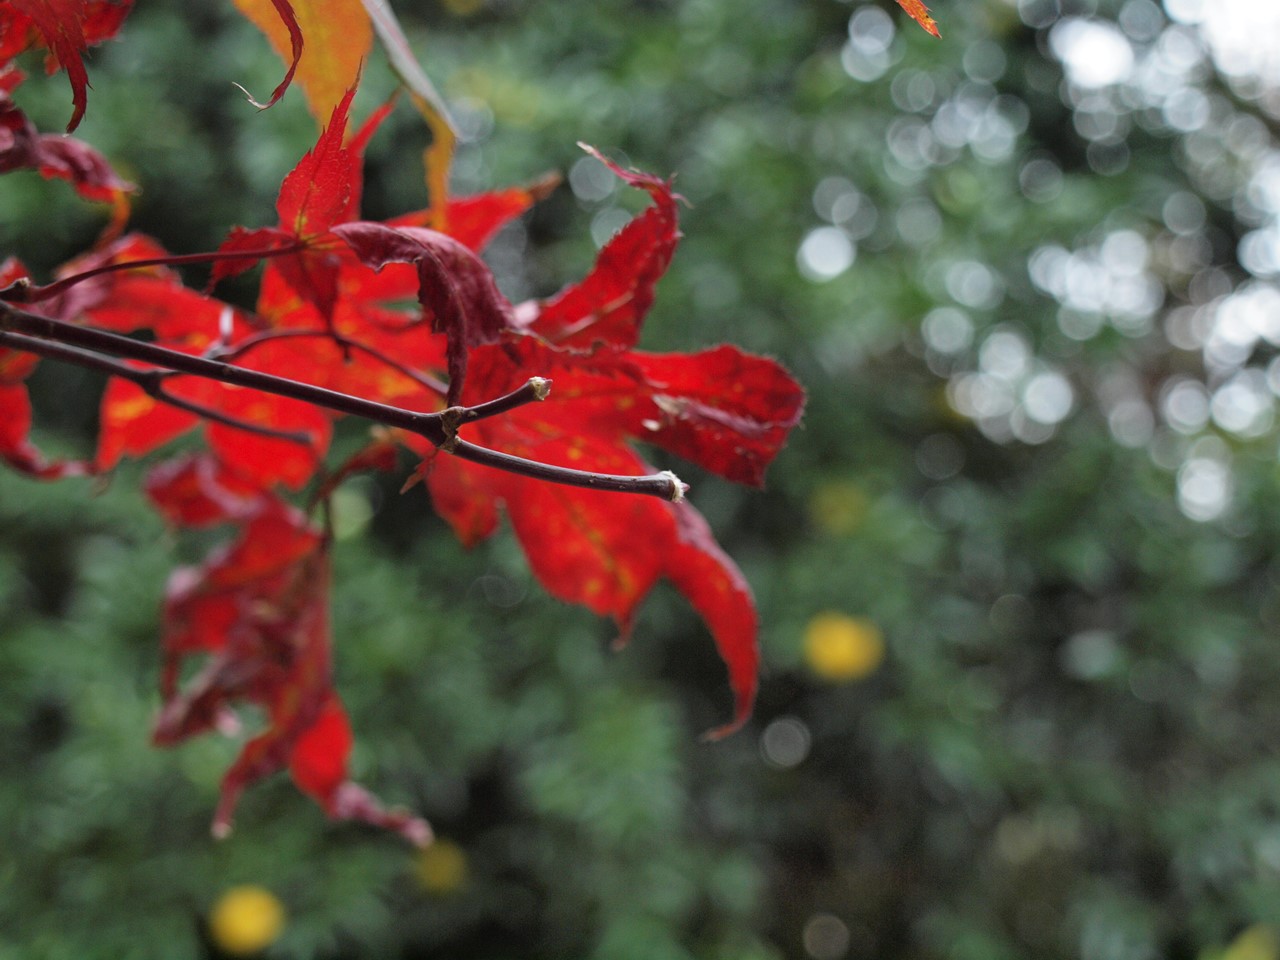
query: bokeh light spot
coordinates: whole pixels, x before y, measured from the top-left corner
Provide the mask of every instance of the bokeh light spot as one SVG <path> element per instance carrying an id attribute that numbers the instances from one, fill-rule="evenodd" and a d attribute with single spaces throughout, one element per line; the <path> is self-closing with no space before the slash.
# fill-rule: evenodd
<path id="1" fill-rule="evenodd" d="M 274 942 L 283 930 L 286 918 L 284 907 L 276 896 L 264 888 L 256 885 L 243 885 L 230 888 L 222 894 L 211 909 L 208 919 L 209 935 L 220 949 L 232 955 L 245 956 L 259 952 Z"/>
<path id="2" fill-rule="evenodd" d="M 811 670 L 818 676 L 831 681 L 844 682 L 863 678 L 876 670 L 884 660 L 885 648 L 883 636 L 878 626 L 868 619 L 834 612 L 817 614 L 807 624 L 804 634 L 804 656 Z"/>

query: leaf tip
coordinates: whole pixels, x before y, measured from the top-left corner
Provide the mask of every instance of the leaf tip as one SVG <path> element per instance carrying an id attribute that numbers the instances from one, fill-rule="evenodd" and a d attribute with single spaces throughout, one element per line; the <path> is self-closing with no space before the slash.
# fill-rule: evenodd
<path id="1" fill-rule="evenodd" d="M 424 849 L 432 845 L 435 841 L 435 835 L 429 824 L 421 818 L 411 817 L 405 823 L 400 832 L 412 845 L 419 849 Z"/>
<path id="2" fill-rule="evenodd" d="M 744 717 L 731 722 L 704 732 L 699 738 L 702 743 L 715 743 L 738 731 L 742 726 L 746 718 Z"/>
<path id="3" fill-rule="evenodd" d="M 248 102 L 260 111 L 267 109 L 272 104 L 268 103 L 265 104 L 260 102 L 252 96 L 244 86 L 236 82 L 232 81 L 232 85 L 238 89 L 244 96 Z"/>

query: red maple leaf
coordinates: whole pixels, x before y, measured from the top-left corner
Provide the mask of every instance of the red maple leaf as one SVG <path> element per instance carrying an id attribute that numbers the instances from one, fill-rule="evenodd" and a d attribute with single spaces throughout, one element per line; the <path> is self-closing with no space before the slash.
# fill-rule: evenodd
<path id="1" fill-rule="evenodd" d="M 18 53 L 30 46 L 43 45 L 49 52 L 47 67 L 51 73 L 60 66 L 67 71 L 73 94 L 73 113 L 67 127 L 68 134 L 78 126 L 86 108 L 88 80 L 82 56 L 89 46 L 114 36 L 131 9 L 132 0 L 3 0 L 0 4 L 0 67 Z"/>
<path id="2" fill-rule="evenodd" d="M 358 819 L 393 829 L 420 845 L 431 839 L 426 823 L 402 811 L 384 809 L 367 791 L 346 779 L 352 739 L 345 713 L 333 689 L 328 611 L 329 566 L 328 541 L 301 513 L 208 458 L 196 457 L 165 464 L 150 473 L 147 492 L 165 516 L 189 526 L 232 522 L 239 527 L 238 539 L 213 551 L 201 566 L 180 568 L 171 576 L 165 603 L 161 692 L 165 701 L 152 734 L 157 744 L 170 745 L 215 728 L 231 732 L 239 727 L 232 708 L 241 701 L 258 705 L 267 717 L 267 729 L 248 740 L 223 780 L 213 826 L 215 836 L 228 834 L 238 799 L 246 786 L 287 767 L 297 783 L 335 819 Z M 177 684 L 184 659 L 202 655 L 205 664 L 182 690 Z"/>
<path id="3" fill-rule="evenodd" d="M 291 254 L 273 258 L 269 269 L 278 270 L 291 289 L 299 296 L 316 305 L 325 319 L 330 321 L 337 296 L 338 252 L 327 249 L 322 240 L 332 225 L 353 219 L 358 209 L 361 183 L 360 158 L 364 145 L 385 116 L 390 105 L 376 112 L 349 145 L 345 141 L 350 106 L 355 90 L 353 86 L 339 102 L 317 142 L 284 179 L 277 200 L 278 226 L 252 229 L 236 227 L 218 250 L 222 254 L 255 251 L 292 250 Z M 258 257 L 216 262 L 211 277 L 211 284 L 249 269 Z M 273 314 L 260 303 L 259 308 L 267 318 Z"/>
<path id="4" fill-rule="evenodd" d="M 693 355 L 648 354 L 632 350 L 657 280 L 668 263 L 677 237 L 673 196 L 666 181 L 613 169 L 630 182 L 649 191 L 656 201 L 603 250 L 588 278 L 545 303 L 519 307 L 526 334 L 508 332 L 502 343 L 473 349 L 462 403 L 474 403 L 510 392 L 532 376 L 549 377 L 553 384 L 549 398 L 465 428 L 481 445 L 531 460 L 600 473 L 640 475 L 654 472 L 629 446 L 637 439 L 665 447 L 731 479 L 757 483 L 801 414 L 804 393 L 779 364 L 724 346 Z M 660 577 L 669 578 L 707 622 L 727 667 L 736 702 L 733 721 L 715 734 L 732 731 L 748 717 L 757 681 L 756 618 L 751 592 L 737 568 L 715 542 L 703 518 L 689 505 L 559 486 L 442 455 L 429 460 L 427 478 L 435 506 L 468 545 L 493 533 L 503 506 L 537 577 L 553 595 L 614 618 L 626 637 L 637 606 Z M 621 258 L 620 249 L 648 253 Z"/>
<path id="5" fill-rule="evenodd" d="M 437 218 L 428 210 L 407 214 L 386 224 L 358 221 L 362 182 L 361 160 L 364 148 L 391 107 L 389 103 L 373 114 L 349 141 L 344 141 L 353 87 L 337 106 L 314 147 L 285 178 L 277 202 L 278 226 L 253 229 L 236 228 L 220 248 L 219 254 L 272 253 L 264 275 L 256 311 L 268 327 L 281 330 L 326 330 L 405 361 L 400 365 L 416 371 L 437 370 L 439 349 L 411 327 L 425 319 L 445 339 L 445 364 L 449 374 L 449 403 L 455 400 L 462 386 L 469 348 L 494 341 L 512 322 L 511 309 L 476 253 L 499 228 L 549 191 L 557 180 L 548 177 L 532 185 L 452 200 L 442 214 L 448 233 L 427 227 Z M 385 368 L 374 371 L 370 351 L 353 371 L 349 345 L 312 339 L 309 343 L 270 346 L 277 372 L 308 369 L 310 381 L 345 390 L 366 371 L 390 389 L 389 394 L 364 378 L 361 386 L 376 390 L 366 395 L 390 402 L 403 398 L 406 386 Z M 211 277 L 215 281 L 248 269 L 257 257 L 217 262 Z M 381 309 L 378 304 L 404 300 L 415 296 L 424 310 L 421 318 Z"/>

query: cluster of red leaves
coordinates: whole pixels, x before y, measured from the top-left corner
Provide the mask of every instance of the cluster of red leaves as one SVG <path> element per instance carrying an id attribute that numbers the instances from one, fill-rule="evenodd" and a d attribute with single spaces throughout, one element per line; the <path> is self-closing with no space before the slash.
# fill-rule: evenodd
<path id="1" fill-rule="evenodd" d="M 266 260 L 256 310 L 247 314 L 187 287 L 168 265 L 100 272 L 31 309 L 110 331 L 137 334 L 179 353 L 230 359 L 239 365 L 419 412 L 473 406 L 516 390 L 535 375 L 555 383 L 549 398 L 461 429 L 484 446 L 543 463 L 622 476 L 653 473 L 630 445 L 637 439 L 671 450 L 731 479 L 757 484 L 801 412 L 803 393 L 779 365 L 726 346 L 691 355 L 650 354 L 635 349 L 642 322 L 679 238 L 676 198 L 665 180 L 612 167 L 614 173 L 652 196 L 652 205 L 605 246 L 589 276 L 547 301 L 510 305 L 477 251 L 502 224 L 528 207 L 545 187 L 512 189 L 449 202 L 437 230 L 425 210 L 383 224 L 358 220 L 362 151 L 380 116 L 347 138 L 348 93 L 317 142 L 282 183 L 274 226 L 233 230 L 219 253 L 246 257 L 217 263 L 216 278 Z M 422 822 L 385 811 L 344 777 L 350 733 L 330 680 L 326 538 L 274 491 L 300 489 L 317 477 L 329 442 L 334 414 L 294 399 L 173 372 L 159 398 L 123 376 L 110 379 L 103 398 L 97 456 L 74 469 L 109 470 L 123 456 L 142 457 L 189 430 L 204 428 L 208 454 L 154 468 L 147 489 L 164 516 L 178 527 L 235 524 L 238 536 L 196 569 L 177 571 L 166 594 L 162 710 L 154 737 L 165 744 L 213 729 L 226 729 L 227 708 L 241 699 L 261 706 L 269 721 L 226 775 L 215 824 L 224 831 L 243 786 L 284 766 L 331 814 L 389 824 L 421 839 Z M 690 504 L 555 485 L 440 454 L 421 436 L 405 433 L 400 439 L 424 458 L 421 468 L 436 507 L 468 545 L 493 533 L 504 508 L 537 576 L 552 594 L 614 618 L 625 637 L 639 603 L 660 577 L 668 577 L 705 619 L 728 667 L 737 706 L 728 732 L 748 717 L 757 679 L 756 620 L 749 587 Z M 61 270 L 61 277 L 88 274 L 114 264 L 165 259 L 150 239 L 129 234 Z M 13 465 L 34 470 L 23 431 L 0 447 Z M 191 656 L 207 662 L 185 689 L 177 687 L 178 663 Z M 9 350 L 5 369 L 14 382 L 34 365 L 31 356 Z M 306 443 L 245 429 L 248 425 L 302 435 Z"/>
<path id="2" fill-rule="evenodd" d="M 587 277 L 547 300 L 510 304 L 479 254 L 490 237 L 549 190 L 549 182 L 446 201 L 383 223 L 359 220 L 363 152 L 389 107 L 347 133 L 354 85 L 339 97 L 315 146 L 282 181 L 272 226 L 234 229 L 214 255 L 213 283 L 264 262 L 256 309 L 244 312 L 184 285 L 173 258 L 146 236 L 107 237 L 41 289 L 13 258 L 0 265 L 0 300 L 24 304 L 33 316 L 75 328 L 122 335 L 176 357 L 202 358 L 413 414 L 449 410 L 461 441 L 498 453 L 482 462 L 446 455 L 456 441 L 401 429 L 382 432 L 345 464 L 331 471 L 324 464 L 338 408 L 299 400 L 296 390 L 249 389 L 123 348 L 88 364 L 108 373 L 95 456 L 88 462 L 49 462 L 28 441 L 32 413 L 24 382 L 37 362 L 29 331 L 0 348 L 0 460 L 41 479 L 109 471 L 124 457 L 143 457 L 196 428 L 204 431 L 205 452 L 160 463 L 147 475 L 146 492 L 165 519 L 177 528 L 232 527 L 235 534 L 198 566 L 175 571 L 166 591 L 157 744 L 172 744 L 211 730 L 235 731 L 237 703 L 256 704 L 267 719 L 224 777 L 213 829 L 223 835 L 244 787 L 282 768 L 334 818 L 355 818 L 395 829 L 419 844 L 430 839 L 425 822 L 385 808 L 346 776 L 352 735 L 333 682 L 328 605 L 330 542 L 324 528 L 284 497 L 311 485 L 311 510 L 352 470 L 393 468 L 395 443 L 416 453 L 435 508 L 468 546 L 493 534 L 504 511 L 537 577 L 552 595 L 613 618 L 626 639 L 639 603 L 661 577 L 670 580 L 705 620 L 728 670 L 735 703 L 732 720 L 712 736 L 735 730 L 748 718 L 757 685 L 756 615 L 749 587 L 696 510 L 677 495 L 669 500 L 552 483 L 521 469 L 497 469 L 505 455 L 584 476 L 642 477 L 655 473 L 633 447 L 637 441 L 665 449 L 730 480 L 757 485 L 803 410 L 803 392 L 778 363 L 724 345 L 693 354 L 655 354 L 637 349 L 643 322 L 679 239 L 677 198 L 668 180 L 602 163 L 630 186 L 647 192 L 652 204 L 605 245 Z M 129 9 L 129 0 L 0 0 L 0 172 L 24 167 L 69 180 L 86 198 L 118 200 L 128 187 L 83 143 L 39 135 L 8 96 L 22 79 L 12 58 L 39 46 L 72 80 L 74 129 L 85 109 L 85 47 L 113 35 Z M 302 32 L 287 0 L 235 0 L 258 20 L 271 8 L 279 18 L 273 42 L 292 60 L 277 100 L 300 63 Z M 480 416 L 476 411 L 532 382 L 540 384 L 535 399 Z M 899 0 L 928 29 L 931 23 L 918 0 Z M 189 657 L 201 664 L 185 685 L 179 681 Z M 83 343 L 70 353 L 46 354 L 83 362 Z M 311 106 L 330 101 L 309 86 Z"/>

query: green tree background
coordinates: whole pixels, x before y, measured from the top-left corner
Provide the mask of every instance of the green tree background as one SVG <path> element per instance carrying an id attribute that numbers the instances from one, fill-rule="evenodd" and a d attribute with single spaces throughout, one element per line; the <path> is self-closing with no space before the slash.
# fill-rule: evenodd
<path id="1" fill-rule="evenodd" d="M 602 0 L 592 3 L 453 0 L 399 7 L 417 50 L 466 129 L 454 176 L 463 194 L 563 170 L 567 184 L 499 238 L 487 255 L 509 297 L 544 296 L 578 276 L 634 203 L 573 145 L 581 139 L 648 171 L 677 174 L 686 235 L 647 326 L 647 347 L 685 350 L 725 340 L 783 359 L 811 391 L 808 417 L 759 493 L 681 469 L 697 502 L 758 591 L 766 665 L 759 705 L 750 727 L 719 745 L 697 740 L 729 710 L 722 670 L 702 626 L 672 590 L 651 597 L 626 652 L 609 653 L 610 626 L 544 596 L 508 537 L 468 553 L 457 546 L 422 494 L 372 480 L 341 491 L 334 605 L 339 683 L 358 734 L 354 773 L 388 798 L 420 809 L 461 856 L 453 871 L 423 862 L 394 838 L 325 820 L 280 777 L 248 794 L 228 842 L 207 835 L 218 780 L 237 747 L 213 738 L 161 753 L 146 743 L 155 695 L 157 611 L 167 570 L 206 547 L 170 536 L 140 500 L 135 464 L 111 482 L 41 485 L 0 473 L 0 958 L 189 958 L 218 956 L 206 923 L 211 903 L 233 884 L 266 886 L 289 911 L 270 958 L 539 958 L 789 960 L 1057 958 L 1275 960 L 1280 919 L 1280 473 L 1277 468 L 1280 319 L 1280 27 L 1267 5 L 1167 0 L 939 0 L 940 42 L 884 3 Z M 80 133 L 143 187 L 132 223 L 178 253 L 213 248 L 231 225 L 268 223 L 277 185 L 315 135 L 298 93 L 258 115 L 229 84 L 270 90 L 282 67 L 230 4 L 141 3 L 118 41 L 93 51 L 89 111 Z M 15 173 L 0 179 L 0 254 L 18 253 L 39 276 L 89 244 L 103 220 L 62 185 Z M 421 205 L 422 123 L 402 104 L 370 147 L 366 214 L 375 219 Z M 46 447 L 87 449 L 100 382 L 45 363 L 32 382 Z M 846 680 L 813 648 L 820 623 L 843 624 L 875 668 Z M 45 129 L 58 129 L 70 109 L 64 78 L 27 82 L 21 102 Z M 394 84 L 375 56 L 357 102 L 367 112 Z"/>

